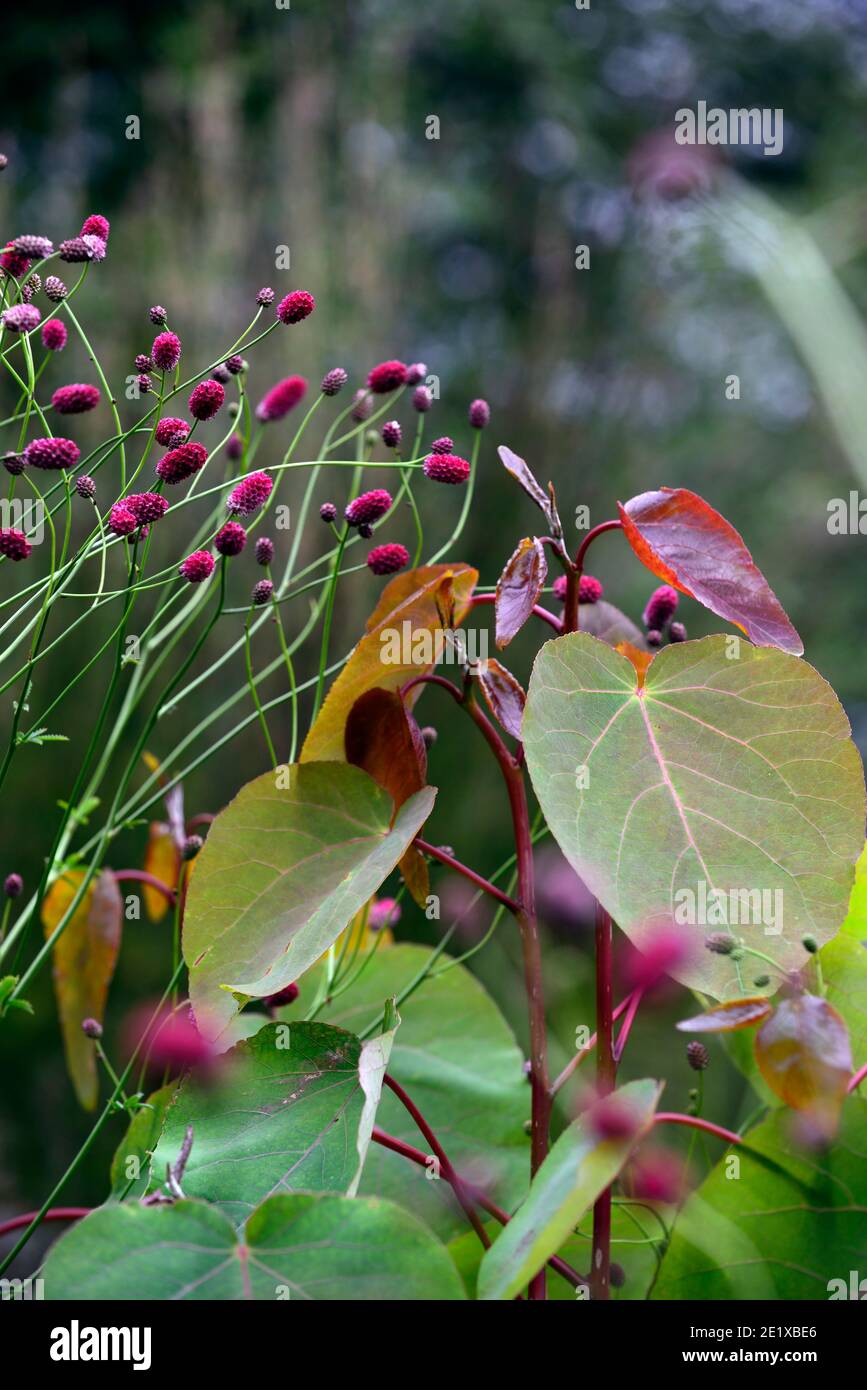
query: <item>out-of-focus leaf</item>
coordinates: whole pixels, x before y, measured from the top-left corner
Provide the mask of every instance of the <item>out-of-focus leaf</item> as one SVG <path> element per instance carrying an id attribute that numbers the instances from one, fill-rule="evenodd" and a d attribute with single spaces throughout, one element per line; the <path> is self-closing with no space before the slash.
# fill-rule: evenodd
<path id="1" fill-rule="evenodd" d="M 398 693 L 376 687 L 368 691 L 356 701 L 348 716 L 345 731 L 345 753 L 347 762 L 362 768 L 391 794 L 396 810 L 411 796 L 426 784 L 427 772 L 426 748 L 417 724 Z M 411 896 L 424 908 L 429 891 L 429 873 L 426 858 L 411 845 L 399 864 Z"/>
<path id="2" fill-rule="evenodd" d="M 478 1297 L 482 1300 L 513 1299 L 569 1238 L 575 1226 L 620 1173 L 634 1149 L 648 1131 L 663 1087 L 653 1079 L 629 1082 L 615 1093 L 622 1106 L 633 1111 L 634 1127 L 626 1137 L 600 1139 L 587 1117 L 579 1117 L 562 1133 L 534 1177 L 529 1194 L 483 1258 L 478 1277 Z"/>
<path id="3" fill-rule="evenodd" d="M 361 695 L 374 686 L 396 691 L 413 676 L 431 671 L 442 653 L 445 643 L 444 623 L 437 602 L 442 591 L 447 597 L 454 625 L 459 625 L 468 610 L 468 602 L 478 578 L 478 571 L 462 564 L 446 565 L 440 564 L 421 567 L 396 576 L 386 586 L 360 640 L 342 671 L 338 675 L 305 741 L 301 755 L 301 762 L 344 760 L 344 729 L 349 712 Z M 422 688 L 417 687 L 407 697 L 411 708 Z"/>
<path id="4" fill-rule="evenodd" d="M 579 629 L 596 637 L 615 648 L 622 642 L 628 642 L 639 650 L 648 650 L 645 636 L 635 623 L 616 607 L 603 599 L 592 604 L 588 603 L 579 604 Z"/>
<path id="5" fill-rule="evenodd" d="M 552 501 L 538 482 L 524 459 L 519 456 L 506 446 L 502 445 L 498 447 L 498 454 L 505 468 L 548 518 L 552 515 L 549 510 L 552 505 Z"/>
<path id="6" fill-rule="evenodd" d="M 753 1026 L 766 1019 L 773 1009 L 771 1002 L 765 997 L 755 997 L 728 1001 L 718 1004 L 706 1012 L 695 1017 L 680 1021 L 675 1025 L 679 1030 L 692 1033 L 701 1032 L 729 1032 Z"/>
<path id="7" fill-rule="evenodd" d="M 842 928 L 842 932 L 857 939 L 861 942 L 867 942 L 867 845 L 866 843 L 856 864 L 855 881 L 850 898 L 847 915 Z"/>
<path id="8" fill-rule="evenodd" d="M 844 1019 L 824 998 L 806 993 L 782 1000 L 755 1037 L 755 1053 L 758 1066 L 766 1083 L 788 1106 L 807 1113 L 822 1133 L 830 1136 L 836 1131 L 839 1115 L 853 1068 L 849 1035 Z"/>
<path id="9" fill-rule="evenodd" d="M 490 710 L 507 733 L 520 740 L 521 736 L 521 724 L 526 698 L 526 694 L 517 679 L 495 659 L 489 658 L 479 666 L 477 674 L 480 686 Z"/>
<path id="10" fill-rule="evenodd" d="M 114 875 L 107 869 L 88 885 L 71 919 L 53 948 L 53 977 L 68 1069 L 79 1101 L 86 1110 L 95 1109 L 98 1096 L 97 1061 L 93 1043 L 82 1031 L 82 1022 L 89 1017 L 102 1022 L 110 982 L 114 973 L 122 936 L 122 899 Z M 67 871 L 53 883 L 43 902 L 41 915 L 46 938 L 50 937 L 72 903 L 85 876 L 83 869 Z"/>
<path id="11" fill-rule="evenodd" d="M 501 648 L 507 646 L 531 615 L 547 576 L 547 564 L 544 548 L 537 538 L 525 538 L 520 543 L 504 567 L 497 584 L 495 597 L 496 635 L 497 646 Z"/>
<path id="12" fill-rule="evenodd" d="M 740 627 L 756 645 L 776 647 L 797 656 L 803 653 L 803 644 L 773 592 L 755 563 L 738 532 L 719 513 L 700 497 L 685 489 L 663 488 L 638 495 L 619 507 L 624 532 L 637 556 L 654 574 L 687 595 L 695 598 L 716 614 Z"/>
<path id="13" fill-rule="evenodd" d="M 653 659 L 640 691 L 630 662 L 587 633 L 573 633 L 544 644 L 535 661 L 522 728 L 528 768 L 545 818 L 573 869 L 636 945 L 672 922 L 688 924 L 695 937 L 695 954 L 670 972 L 685 984 L 720 999 L 745 994 L 750 977 L 737 959 L 703 949 L 703 940 L 733 917 L 738 937 L 775 960 L 781 971 L 801 968 L 806 958 L 800 938 L 810 932 L 821 945 L 839 930 L 863 839 L 865 808 L 863 768 L 843 710 L 830 687 L 806 662 L 774 649 L 716 636 L 667 646 Z"/>
<path id="14" fill-rule="evenodd" d="M 199 1029 L 206 1037 L 217 1038 L 239 1006 L 234 994 L 265 998 L 301 978 L 370 898 L 400 860 L 432 810 L 436 789 L 428 787 L 412 795 L 393 817 L 392 799 L 366 772 L 343 762 L 305 763 L 264 774 L 247 785 L 213 823 L 189 884 L 182 945 L 190 973 L 190 994 Z"/>
<path id="15" fill-rule="evenodd" d="M 149 837 L 143 866 L 145 871 L 151 874 L 173 890 L 177 887 L 180 864 L 180 856 L 168 824 L 153 821 L 149 828 Z M 142 884 L 142 892 L 147 914 L 152 922 L 159 922 L 169 909 L 169 903 L 164 894 L 147 884 Z"/>
<path id="16" fill-rule="evenodd" d="M 145 1207 L 133 1202 L 100 1207 L 65 1233 L 52 1249 L 45 1264 L 45 1297 L 50 1300 L 193 1301 L 431 1301 L 464 1300 L 463 1286 L 447 1251 L 414 1216 L 388 1202 L 325 1194 L 299 1194 L 270 1196 L 251 1216 L 239 1234 L 221 1212 L 202 1202 L 184 1199 L 170 1205 Z"/>

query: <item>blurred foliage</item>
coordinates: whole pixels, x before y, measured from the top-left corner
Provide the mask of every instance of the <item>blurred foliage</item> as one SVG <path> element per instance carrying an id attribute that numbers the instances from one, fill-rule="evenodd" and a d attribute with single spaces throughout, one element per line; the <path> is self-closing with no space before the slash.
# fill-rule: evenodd
<path id="1" fill-rule="evenodd" d="M 37 231 L 60 241 L 97 209 L 112 220 L 111 250 L 76 305 L 112 382 L 120 383 L 152 338 L 147 306 L 162 302 L 184 341 L 185 364 L 210 362 L 248 323 L 259 285 L 311 288 L 320 306 L 304 333 L 273 334 L 251 360 L 253 400 L 287 370 L 317 378 L 338 363 L 358 378 L 381 356 L 426 361 L 442 387 L 429 424 L 467 450 L 466 402 L 480 393 L 491 401 L 494 419 L 483 443 L 478 500 L 455 558 L 477 564 L 488 584 L 536 517 L 496 461 L 495 444 L 506 441 L 555 483 L 564 519 L 581 502 L 596 522 L 611 514 L 615 500 L 663 483 L 696 489 L 739 528 L 804 639 L 808 656 L 842 695 L 863 744 L 867 737 L 862 646 L 867 607 L 857 536 L 829 537 L 826 504 L 860 484 L 805 357 L 750 263 L 761 214 L 742 215 L 744 191 L 781 210 L 814 238 L 858 322 L 867 310 L 867 198 L 862 165 L 867 36 L 862 0 L 596 0 L 585 11 L 566 0 L 460 0 L 428 7 L 397 0 L 294 0 L 289 9 L 261 0 L 157 0 L 136 9 L 94 0 L 86 6 L 19 9 L 4 28 L 3 63 L 13 85 L 0 120 L 0 144 L 10 161 L 0 180 L 0 223 L 8 236 Z M 0 1034 L 0 1204 L 14 1210 L 38 1204 L 86 1132 L 66 1083 L 48 976 L 31 992 L 38 1021 L 17 1015 Z M 430 764 L 440 803 L 432 831 L 485 873 L 509 853 L 508 821 L 484 747 L 461 726 L 443 730 Z M 24 750 L 3 809 L 3 867 L 37 877 L 51 806 L 68 791 L 97 690 L 85 682 L 64 707 L 69 744 Z M 737 147 L 718 162 L 671 163 L 674 111 L 703 99 L 711 106 L 784 108 L 786 141 L 780 158 Z M 550 951 L 555 1067 L 568 1058 L 576 1025 L 593 1017 L 580 905 Z M 170 954 L 167 928 L 130 923 L 109 1007 L 109 1046 L 127 1008 L 162 987 Z M 187 785 L 187 812 L 215 810 L 265 764 L 255 726 Z M 524 1037 L 518 946 L 507 922 L 474 963 Z M 637 617 L 651 585 L 611 536 L 592 555 L 609 597 Z M 333 651 L 348 651 L 380 585 L 363 575 L 342 586 Z M 114 1134 L 105 1134 L 65 1200 L 100 1201 Z M 639 1071 L 669 1069 L 671 1011 L 648 1022 Z M 733 1119 L 741 1093 L 720 1052 L 708 1083 L 718 1120 Z M 36 706 L 69 680 L 80 654 L 68 643 L 35 683 Z M 819 288 L 799 298 L 798 323 L 807 340 L 828 322 Z M 436 544 L 454 523 L 454 497 L 426 502 Z M 49 381 L 87 379 L 88 363 L 72 343 Z M 525 680 L 534 646 L 525 632 L 509 651 L 509 666 Z M 142 861 L 145 829 L 121 838 L 111 858 Z M 716 629 L 712 616 L 685 602 L 681 614 L 693 636 Z M 259 460 L 275 462 L 294 420 L 269 434 Z M 430 941 L 432 928 L 410 909 L 400 931 Z M 324 481 L 316 500 L 343 501 L 348 478 Z M 690 1078 L 683 1063 L 665 1104 L 681 1105 Z M 75 437 L 93 443 L 106 421 L 87 418 Z M 173 718 L 154 740 L 158 756 L 178 734 Z M 695 195 L 670 198 L 670 178 L 686 177 Z M 274 271 L 276 247 L 291 248 L 291 271 Z M 847 373 L 826 333 L 830 375 Z M 438 723 L 442 707 L 430 692 L 422 716 Z M 726 400 L 725 377 L 740 376 L 740 400 Z M 590 246 L 590 269 L 575 269 L 576 247 Z M 128 117 L 140 118 L 140 139 L 126 139 Z M 324 543 L 318 530 L 304 544 L 308 558 Z M 205 657 L 228 640 L 222 627 Z"/>

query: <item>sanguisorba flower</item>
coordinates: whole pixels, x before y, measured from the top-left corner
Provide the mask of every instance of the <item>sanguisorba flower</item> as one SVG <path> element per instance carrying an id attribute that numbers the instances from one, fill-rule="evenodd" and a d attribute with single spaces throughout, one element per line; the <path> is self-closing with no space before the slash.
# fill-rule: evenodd
<path id="1" fill-rule="evenodd" d="M 81 229 L 81 237 L 91 235 L 96 236 L 106 243 L 108 242 L 110 230 L 109 220 L 100 214 L 91 214 L 85 220 Z"/>
<path id="2" fill-rule="evenodd" d="M 227 500 L 227 510 L 231 513 L 249 515 L 266 502 L 273 488 L 273 480 L 266 472 L 257 472 L 249 475 L 236 484 Z"/>
<path id="3" fill-rule="evenodd" d="M 346 372 L 343 368 L 337 367 L 329 370 L 325 375 L 322 380 L 320 388 L 323 395 L 331 397 L 337 395 L 342 388 L 347 383 L 348 377 Z"/>
<path id="4" fill-rule="evenodd" d="M 384 423 L 381 429 L 381 438 L 386 446 L 392 448 L 396 448 L 400 445 L 402 437 L 402 430 L 399 422 L 394 420 Z"/>
<path id="5" fill-rule="evenodd" d="M 370 551 L 367 557 L 367 565 L 374 574 L 379 575 L 393 574 L 404 568 L 409 562 L 409 552 L 406 547 L 399 543 L 388 543 L 376 547 Z"/>
<path id="6" fill-rule="evenodd" d="M 19 280 L 26 274 L 30 265 L 30 259 L 20 251 L 16 250 L 12 243 L 8 243 L 0 255 L 0 269 L 13 278 Z"/>
<path id="7" fill-rule="evenodd" d="M 150 354 L 155 367 L 162 372 L 174 370 L 178 363 L 181 355 L 181 342 L 177 335 L 167 330 L 155 337 Z"/>
<path id="8" fill-rule="evenodd" d="M 265 567 L 271 564 L 274 554 L 274 542 L 268 537 L 262 536 L 257 539 L 255 546 L 255 559 L 258 564 Z"/>
<path id="9" fill-rule="evenodd" d="M 661 631 L 673 615 L 678 605 L 679 599 L 678 592 L 669 585 L 663 585 L 656 589 L 649 599 L 643 615 L 644 624 L 648 629 Z"/>
<path id="10" fill-rule="evenodd" d="M 111 506 L 108 521 L 109 529 L 116 535 L 121 537 L 130 535 L 138 528 L 139 524 L 134 513 L 122 501 Z"/>
<path id="11" fill-rule="evenodd" d="M 198 420 L 205 421 L 214 417 L 223 405 L 225 397 L 224 387 L 221 383 L 213 379 L 207 379 L 196 386 L 191 393 L 188 402 L 190 413 Z"/>
<path id="12" fill-rule="evenodd" d="M 433 402 L 433 397 L 431 392 L 426 385 L 422 384 L 416 387 L 412 396 L 412 404 L 415 410 L 420 413 L 425 413 L 431 409 Z"/>
<path id="13" fill-rule="evenodd" d="M 454 485 L 466 483 L 470 475 L 470 464 L 466 459 L 454 454 L 431 453 L 423 462 L 423 471 L 428 478 L 434 481 Z"/>
<path id="14" fill-rule="evenodd" d="M 392 496 L 386 489 L 373 489 L 352 500 L 345 509 L 345 518 L 350 526 L 359 526 L 363 524 L 370 524 L 378 520 L 392 508 Z"/>
<path id="15" fill-rule="evenodd" d="M 96 485 L 94 479 L 89 475 L 85 474 L 76 479 L 75 488 L 78 495 L 85 500 L 93 501 L 96 496 Z"/>
<path id="16" fill-rule="evenodd" d="M 271 580 L 266 579 L 257 582 L 252 592 L 252 601 L 255 606 L 263 606 L 269 602 L 274 590 L 274 586 Z"/>
<path id="17" fill-rule="evenodd" d="M 451 437 L 443 436 L 434 440 L 431 446 L 431 452 L 435 454 L 452 454 L 454 451 L 454 443 Z"/>
<path id="18" fill-rule="evenodd" d="M 68 291 L 64 282 L 57 276 L 50 275 L 46 278 L 44 287 L 46 296 L 50 301 L 57 303 L 61 302 L 67 297 Z"/>
<path id="19" fill-rule="evenodd" d="M 155 435 L 156 442 L 162 447 L 173 448 L 185 442 L 192 426 L 185 420 L 178 417 L 164 417 L 159 422 L 156 428 Z"/>
<path id="20" fill-rule="evenodd" d="M 283 298 L 277 307 L 276 314 L 277 319 L 287 325 L 293 324 L 301 321 L 309 316 L 315 308 L 315 300 L 312 294 L 306 291 L 294 291 Z"/>
<path id="21" fill-rule="evenodd" d="M 239 555 L 243 550 L 247 541 L 247 533 L 244 527 L 237 522 L 229 521 L 217 533 L 214 543 L 217 550 L 222 556 L 233 557 Z"/>
<path id="22" fill-rule="evenodd" d="M 600 600 L 604 591 L 602 583 L 592 575 L 582 574 L 579 581 L 579 603 L 595 604 Z"/>
<path id="23" fill-rule="evenodd" d="M 156 464 L 156 473 L 166 484 L 177 484 L 197 473 L 204 465 L 208 457 L 208 450 L 198 442 L 193 441 L 179 445 L 167 453 Z"/>
<path id="24" fill-rule="evenodd" d="M 410 386 L 415 386 L 422 382 L 427 374 L 427 364 L 418 362 L 408 365 L 407 370 L 406 383 Z"/>
<path id="25" fill-rule="evenodd" d="M 140 525 L 148 525 L 162 518 L 168 510 L 169 506 L 167 499 L 158 493 L 152 492 L 133 494 L 122 500 L 121 505 L 125 507 L 131 512 Z"/>
<path id="26" fill-rule="evenodd" d="M 490 408 L 486 400 L 480 398 L 473 401 L 470 406 L 468 412 L 469 422 L 472 428 L 479 430 L 486 428 L 490 421 Z"/>
<path id="27" fill-rule="evenodd" d="M 208 579 L 214 571 L 215 565 L 214 557 L 207 551 L 199 550 L 186 557 L 179 566 L 179 573 L 190 583 L 200 583 Z"/>
<path id="28" fill-rule="evenodd" d="M 24 456 L 27 465 L 46 470 L 55 470 L 71 468 L 77 463 L 80 457 L 80 449 L 74 441 L 60 437 L 34 439 L 27 445 Z"/>
<path id="29" fill-rule="evenodd" d="M 43 346 L 48 350 L 54 352 L 61 351 L 66 345 L 68 336 L 66 326 L 60 319 L 52 318 L 43 323 L 41 329 L 41 338 Z"/>
<path id="30" fill-rule="evenodd" d="M 162 305 L 154 305 L 149 310 L 149 317 L 151 322 L 155 325 L 162 325 L 166 323 L 167 317 L 167 311 Z"/>
<path id="31" fill-rule="evenodd" d="M 61 242 L 58 248 L 60 259 L 68 263 L 81 263 L 88 262 L 96 258 L 90 237 L 79 236 Z"/>
<path id="32" fill-rule="evenodd" d="M 43 236 L 26 234 L 15 238 L 12 244 L 13 249 L 31 260 L 44 259 L 54 254 L 54 246 L 50 239 Z"/>
<path id="33" fill-rule="evenodd" d="M 52 396 L 52 406 L 60 414 L 77 414 L 89 411 L 96 407 L 100 399 L 100 392 L 96 386 L 84 383 L 73 383 L 56 389 Z"/>
<path id="34" fill-rule="evenodd" d="M 303 399 L 307 389 L 307 381 L 303 376 L 293 375 L 275 384 L 266 394 L 256 408 L 256 417 L 262 422 L 270 422 L 282 419 Z"/>
<path id="35" fill-rule="evenodd" d="M 392 391 L 405 384 L 407 379 L 407 366 L 402 362 L 396 359 L 383 362 L 372 368 L 368 375 L 367 383 L 370 390 L 375 394 L 384 394 Z"/>
<path id="36" fill-rule="evenodd" d="M 0 554 L 15 562 L 25 559 L 30 555 L 32 547 L 24 532 L 16 528 L 0 528 Z"/>
<path id="37" fill-rule="evenodd" d="M 41 323 L 41 312 L 36 306 L 26 303 L 22 303 L 11 306 L 2 313 L 2 321 L 5 328 L 10 331 L 20 333 L 27 333 L 33 331 Z"/>

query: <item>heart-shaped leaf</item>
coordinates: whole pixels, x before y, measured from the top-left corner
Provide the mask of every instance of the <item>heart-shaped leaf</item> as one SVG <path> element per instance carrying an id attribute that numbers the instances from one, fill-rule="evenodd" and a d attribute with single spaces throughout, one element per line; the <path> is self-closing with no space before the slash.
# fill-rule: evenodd
<path id="1" fill-rule="evenodd" d="M 367 771 L 392 797 L 396 809 L 425 785 L 427 774 L 426 748 L 419 727 L 398 693 L 375 687 L 359 698 L 348 715 L 344 736 L 346 761 Z M 429 892 L 429 876 L 427 860 L 415 847 L 410 846 L 400 863 L 402 874 L 415 901 L 424 908 Z"/>
<path id="2" fill-rule="evenodd" d="M 531 615 L 547 576 L 547 564 L 544 548 L 537 538 L 525 538 L 520 543 L 504 567 L 497 584 L 495 598 L 496 630 L 496 641 L 499 648 L 505 647 L 523 627 Z"/>
<path id="3" fill-rule="evenodd" d="M 387 1202 L 331 1195 L 298 1194 L 268 1198 L 252 1215 L 240 1235 L 220 1211 L 199 1201 L 183 1200 L 171 1205 L 144 1207 L 132 1202 L 101 1207 L 68 1231 L 52 1248 L 44 1267 L 45 1297 L 50 1300 L 193 1301 L 436 1301 L 465 1299 L 464 1289 L 448 1252 L 413 1215 Z"/>
<path id="4" fill-rule="evenodd" d="M 88 885 L 73 915 L 53 948 L 53 975 L 68 1070 L 80 1103 L 87 1110 L 95 1109 L 98 1097 L 97 1061 L 93 1041 L 82 1032 L 82 1022 L 89 1017 L 102 1023 L 109 986 L 115 970 L 122 934 L 122 899 L 114 875 L 108 869 Z M 46 937 L 50 937 L 74 900 L 84 876 L 83 869 L 69 870 L 54 882 L 42 904 L 42 920 Z"/>
<path id="5" fill-rule="evenodd" d="M 517 739 L 521 739 L 521 724 L 526 698 L 525 692 L 515 677 L 495 659 L 489 658 L 479 666 L 477 674 L 481 688 L 489 708 L 505 731 Z"/>
<path id="6" fill-rule="evenodd" d="M 741 627 L 756 645 L 772 646 L 799 656 L 804 651 L 802 642 L 737 531 L 703 499 L 686 489 L 663 488 L 638 495 L 619 507 L 624 532 L 637 556 L 654 574 L 687 595 L 695 598 L 717 615 Z"/>
<path id="7" fill-rule="evenodd" d="M 237 1227 L 272 1191 L 346 1191 L 359 1175 L 363 1157 L 357 1147 L 365 1097 L 358 1070 L 362 1047 L 357 1038 L 341 1029 L 318 1023 L 266 1024 L 251 1038 L 226 1053 L 216 1080 L 183 1079 L 167 1114 L 152 1166 L 150 1188 L 155 1191 L 164 1181 L 166 1165 L 175 1162 L 189 1124 L 193 1129 L 193 1143 L 183 1176 L 183 1193 L 217 1204 Z"/>
<path id="8" fill-rule="evenodd" d="M 536 1174 L 526 1199 L 485 1255 L 479 1271 L 478 1298 L 484 1300 L 513 1299 L 567 1240 L 582 1217 L 617 1177 L 634 1149 L 649 1130 L 662 1088 L 655 1080 L 630 1081 L 615 1093 L 619 1105 L 633 1113 L 634 1125 L 627 1136 L 601 1139 L 594 1130 L 590 1116 L 578 1118 L 562 1133 Z"/>
<path id="9" fill-rule="evenodd" d="M 680 1021 L 675 1025 L 679 1030 L 692 1033 L 703 1032 L 730 1032 L 756 1025 L 766 1019 L 773 1010 L 773 1006 L 767 998 L 756 997 L 726 1001 L 695 1017 Z"/>
<path id="10" fill-rule="evenodd" d="M 863 768 L 844 713 L 831 688 L 808 664 L 782 652 L 716 636 L 669 646 L 654 657 L 640 691 L 632 664 L 587 633 L 575 633 L 547 642 L 535 661 L 523 724 L 527 763 L 545 819 L 573 868 L 636 945 L 672 920 L 694 932 L 696 951 L 672 973 L 686 984 L 719 998 L 745 994 L 743 968 L 737 958 L 701 949 L 704 938 L 726 928 L 788 970 L 804 965 L 803 935 L 810 932 L 821 944 L 835 933 L 844 915 L 863 834 L 865 808 Z"/>
<path id="11" fill-rule="evenodd" d="M 445 603 L 455 627 L 459 625 L 468 611 L 468 604 L 479 572 L 463 564 L 423 566 L 395 576 L 385 588 L 361 638 L 333 685 L 302 747 L 301 762 L 341 760 L 345 759 L 344 736 L 347 717 L 360 696 L 375 686 L 395 692 L 414 675 L 430 672 L 443 653 L 446 624 L 439 608 Z M 410 708 L 422 688 L 417 686 L 408 696 Z"/>
<path id="12" fill-rule="evenodd" d="M 428 787 L 412 795 L 395 814 L 391 798 L 363 771 L 345 763 L 304 763 L 264 774 L 247 785 L 213 823 L 189 884 L 182 943 L 190 974 L 190 995 L 199 1028 L 205 1036 L 216 1038 L 239 1007 L 232 993 L 265 998 L 296 980 L 322 955 L 395 867 L 432 810 L 436 789 Z"/>
<path id="13" fill-rule="evenodd" d="M 807 1113 L 822 1133 L 829 1136 L 834 1134 L 853 1068 L 849 1034 L 844 1018 L 823 998 L 807 993 L 782 1000 L 755 1037 L 755 1055 L 760 1072 L 768 1085 L 788 1106 Z"/>

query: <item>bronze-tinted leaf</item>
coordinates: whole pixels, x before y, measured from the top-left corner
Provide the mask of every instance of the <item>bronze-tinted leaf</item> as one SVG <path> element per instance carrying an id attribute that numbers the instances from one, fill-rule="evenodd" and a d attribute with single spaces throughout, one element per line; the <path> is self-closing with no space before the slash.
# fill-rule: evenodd
<path id="1" fill-rule="evenodd" d="M 822 1134 L 829 1136 L 835 1133 L 853 1067 L 848 1028 L 840 1014 L 823 998 L 807 993 L 782 1000 L 755 1038 L 756 1061 L 763 1077 L 772 1090 L 790 1107 L 806 1113 Z"/>
<path id="2" fill-rule="evenodd" d="M 680 1021 L 675 1025 L 681 1032 L 729 1032 L 757 1025 L 771 1014 L 773 1007 L 767 998 L 757 997 L 732 1000 L 718 1004 L 704 1013 L 689 1019 Z"/>
<path id="3" fill-rule="evenodd" d="M 53 977 L 68 1069 L 78 1098 L 85 1109 L 94 1110 L 98 1096 L 97 1064 L 93 1042 L 82 1033 L 82 1022 L 89 1017 L 102 1023 L 109 985 L 115 969 L 122 935 L 122 899 L 114 875 L 108 869 L 88 885 L 72 917 L 53 949 Z M 83 870 L 69 870 L 52 885 L 43 902 L 41 915 L 46 937 L 50 937 L 68 910 L 85 876 Z"/>
<path id="4" fill-rule="evenodd" d="M 531 615 L 547 576 L 547 565 L 544 548 L 537 538 L 524 538 L 508 561 L 498 581 L 495 600 L 497 646 L 503 648 L 512 640 Z"/>
<path id="5" fill-rule="evenodd" d="M 685 489 L 662 488 L 633 497 L 625 506 L 618 503 L 624 532 L 638 558 L 657 576 L 708 607 L 712 612 L 740 627 L 756 646 L 772 646 L 795 655 L 803 654 L 803 643 L 735 528 L 699 496 Z"/>
<path id="6" fill-rule="evenodd" d="M 489 659 L 480 664 L 477 672 L 479 683 L 491 712 L 506 731 L 517 739 L 521 739 L 521 723 L 526 697 L 524 690 L 515 677 L 495 659 Z"/>
<path id="7" fill-rule="evenodd" d="M 504 466 L 526 493 L 539 507 L 548 518 L 552 501 L 538 482 L 524 459 L 519 456 L 506 446 L 502 445 L 497 448 L 499 456 Z"/>

